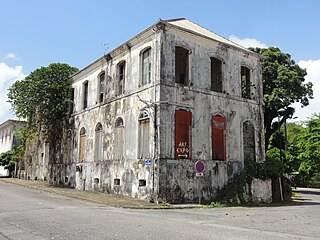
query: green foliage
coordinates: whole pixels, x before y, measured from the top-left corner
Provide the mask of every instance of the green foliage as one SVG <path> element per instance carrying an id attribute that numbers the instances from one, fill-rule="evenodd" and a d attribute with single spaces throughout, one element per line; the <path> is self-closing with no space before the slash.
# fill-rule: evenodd
<path id="1" fill-rule="evenodd" d="M 1 166 L 5 166 L 5 169 L 7 169 L 11 172 L 14 168 L 14 163 L 15 163 L 13 159 L 13 155 L 14 155 L 13 151 L 6 151 L 8 152 L 4 152 L 0 154 L 0 164 Z"/>
<path id="2" fill-rule="evenodd" d="M 54 126 L 54 124 L 64 118 L 67 114 L 67 108 L 70 101 L 69 96 L 69 91 L 71 84 L 69 77 L 78 70 L 77 69 L 66 64 L 54 63 L 46 67 L 42 67 L 34 71 L 23 80 L 15 82 L 8 90 L 8 98 L 16 115 L 21 118 L 29 118 L 35 125 L 42 124 L 47 127 Z"/>
<path id="3" fill-rule="evenodd" d="M 265 107 L 264 118 L 264 124 L 266 131 L 265 135 L 266 151 L 269 144 L 269 140 L 271 136 L 278 128 L 278 123 L 273 121 L 277 116 L 277 111 L 281 108 L 287 109 L 284 115 L 287 117 L 294 113 L 294 109 L 288 106 L 295 102 L 300 102 L 302 106 L 307 106 L 309 103 L 309 99 L 313 99 L 312 82 L 305 83 L 306 70 L 301 68 L 292 60 L 290 54 L 282 53 L 279 48 L 271 47 L 266 49 L 254 48 L 256 49 L 251 48 L 251 50 L 262 55 L 264 58 L 262 65 L 263 91 Z"/>

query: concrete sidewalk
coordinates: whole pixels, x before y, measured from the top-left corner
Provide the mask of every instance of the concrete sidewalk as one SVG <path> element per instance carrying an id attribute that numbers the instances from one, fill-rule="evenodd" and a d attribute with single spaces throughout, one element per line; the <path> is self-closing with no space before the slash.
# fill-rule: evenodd
<path id="1" fill-rule="evenodd" d="M 61 195 L 90 202 L 108 206 L 121 208 L 140 209 L 174 209 L 197 208 L 202 207 L 201 205 L 193 204 L 183 204 L 179 205 L 165 204 L 157 204 L 146 201 L 133 198 L 126 197 L 119 195 L 102 193 L 98 192 L 90 191 L 84 191 L 78 190 L 71 188 L 64 188 L 48 184 L 47 182 L 39 181 L 23 180 L 16 178 L 0 178 L 0 181 L 10 184 L 14 184 L 29 188 Z"/>

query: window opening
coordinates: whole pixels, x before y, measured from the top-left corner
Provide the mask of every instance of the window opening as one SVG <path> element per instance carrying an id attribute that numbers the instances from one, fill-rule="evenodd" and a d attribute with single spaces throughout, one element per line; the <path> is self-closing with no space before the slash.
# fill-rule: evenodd
<path id="1" fill-rule="evenodd" d="M 83 109 L 86 109 L 88 106 L 88 81 L 86 81 L 83 85 Z"/>
<path id="2" fill-rule="evenodd" d="M 191 156 L 192 130 L 192 113 L 184 110 L 176 110 L 175 115 L 175 159 L 191 159 L 192 155 Z"/>
<path id="3" fill-rule="evenodd" d="M 186 49 L 182 47 L 176 46 L 175 49 L 175 82 L 180 84 L 187 85 L 188 75 L 188 69 L 189 51 Z"/>
<path id="4" fill-rule="evenodd" d="M 85 128 L 81 128 L 80 132 L 80 136 L 79 153 L 79 162 L 84 162 L 85 154 L 86 136 L 86 132 Z"/>
<path id="5" fill-rule="evenodd" d="M 104 98 L 105 84 L 105 72 L 102 72 L 99 76 L 99 103 L 102 103 Z"/>
<path id="6" fill-rule="evenodd" d="M 118 83 L 117 96 L 122 94 L 124 93 L 125 81 L 125 61 L 124 61 L 118 64 Z"/>
<path id="7" fill-rule="evenodd" d="M 143 86 L 151 82 L 151 48 L 150 48 L 146 50 L 142 53 L 142 86 Z"/>
<path id="8" fill-rule="evenodd" d="M 217 92 L 222 92 L 222 61 L 216 58 L 212 57 L 211 59 L 210 57 L 211 63 L 211 90 Z"/>
<path id="9" fill-rule="evenodd" d="M 241 78 L 242 96 L 243 98 L 247 98 L 250 99 L 251 93 L 250 87 L 251 83 L 250 76 L 250 69 L 246 67 L 242 66 L 241 67 Z"/>
<path id="10" fill-rule="evenodd" d="M 103 160 L 103 131 L 102 124 L 100 123 L 98 123 L 95 130 L 95 161 L 99 161 Z"/>
<path id="11" fill-rule="evenodd" d="M 149 128 L 150 130 L 150 120 L 149 113 L 145 110 L 140 113 L 138 121 L 139 121 L 138 138 L 138 158 L 141 159 L 146 159 L 150 157 L 149 147 L 150 143 Z"/>
<path id="12" fill-rule="evenodd" d="M 123 119 L 120 117 L 116 119 L 115 126 L 115 135 L 114 144 L 115 148 L 114 151 L 115 155 L 115 159 L 119 160 L 122 159 L 123 159 L 123 154 L 124 136 L 124 126 Z"/>
<path id="13" fill-rule="evenodd" d="M 243 147 L 244 161 L 249 161 L 254 162 L 256 161 L 255 152 L 255 132 L 254 125 L 249 121 L 247 121 L 243 123 Z"/>
<path id="14" fill-rule="evenodd" d="M 212 116 L 212 156 L 213 160 L 226 160 L 226 118 L 221 116 Z"/>

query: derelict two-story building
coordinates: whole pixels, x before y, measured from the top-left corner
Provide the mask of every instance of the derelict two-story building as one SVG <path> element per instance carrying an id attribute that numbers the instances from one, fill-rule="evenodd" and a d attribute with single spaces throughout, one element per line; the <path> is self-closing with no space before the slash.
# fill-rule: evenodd
<path id="1" fill-rule="evenodd" d="M 74 127 L 68 130 L 66 145 L 72 150 L 67 157 L 72 165 L 69 174 L 73 176 L 72 185 L 79 189 L 102 191 L 140 198 L 172 202 L 196 202 L 200 193 L 204 200 L 210 200 L 224 186 L 240 173 L 244 166 L 244 161 L 264 161 L 263 105 L 262 98 L 262 84 L 260 56 L 204 28 L 185 19 L 161 20 L 72 76 L 72 93 L 74 104 L 71 110 L 71 121 Z M 260 185 L 261 200 L 269 201 L 271 196 L 270 183 Z M 204 161 L 205 168 L 201 177 L 196 177 L 195 162 L 199 160 Z"/>

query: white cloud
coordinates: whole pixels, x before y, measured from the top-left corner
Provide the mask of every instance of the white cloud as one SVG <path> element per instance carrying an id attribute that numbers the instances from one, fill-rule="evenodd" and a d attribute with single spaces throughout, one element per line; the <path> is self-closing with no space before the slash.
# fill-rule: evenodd
<path id="1" fill-rule="evenodd" d="M 308 106 L 301 108 L 301 105 L 298 103 L 292 104 L 295 108 L 295 116 L 298 116 L 298 121 L 304 121 L 308 119 L 313 113 L 320 113 L 320 106 L 319 102 L 320 98 L 320 59 L 316 60 L 302 60 L 298 62 L 298 64 L 301 68 L 305 68 L 307 70 L 307 74 L 305 78 L 305 82 L 312 82 L 313 84 L 313 93 L 314 99 L 311 99 Z"/>
<path id="2" fill-rule="evenodd" d="M 12 112 L 10 110 L 11 105 L 7 102 L 7 90 L 9 86 L 13 84 L 16 80 L 20 80 L 25 78 L 25 76 L 22 71 L 22 66 L 16 66 L 12 67 L 3 62 L 0 62 L 0 107 L 1 105 L 0 112 L 0 123 L 4 122 L 5 121 L 9 118 L 13 118 L 14 116 Z"/>
<path id="3" fill-rule="evenodd" d="M 10 53 L 6 54 L 6 56 L 2 59 L 5 60 L 13 60 L 17 59 L 17 56 L 13 53 Z"/>
<path id="4" fill-rule="evenodd" d="M 252 47 L 267 48 L 268 48 L 267 44 L 264 43 L 256 39 L 252 38 L 242 38 L 242 39 L 235 35 L 231 35 L 230 37 L 229 35 L 229 40 L 234 42 L 246 48 Z"/>

